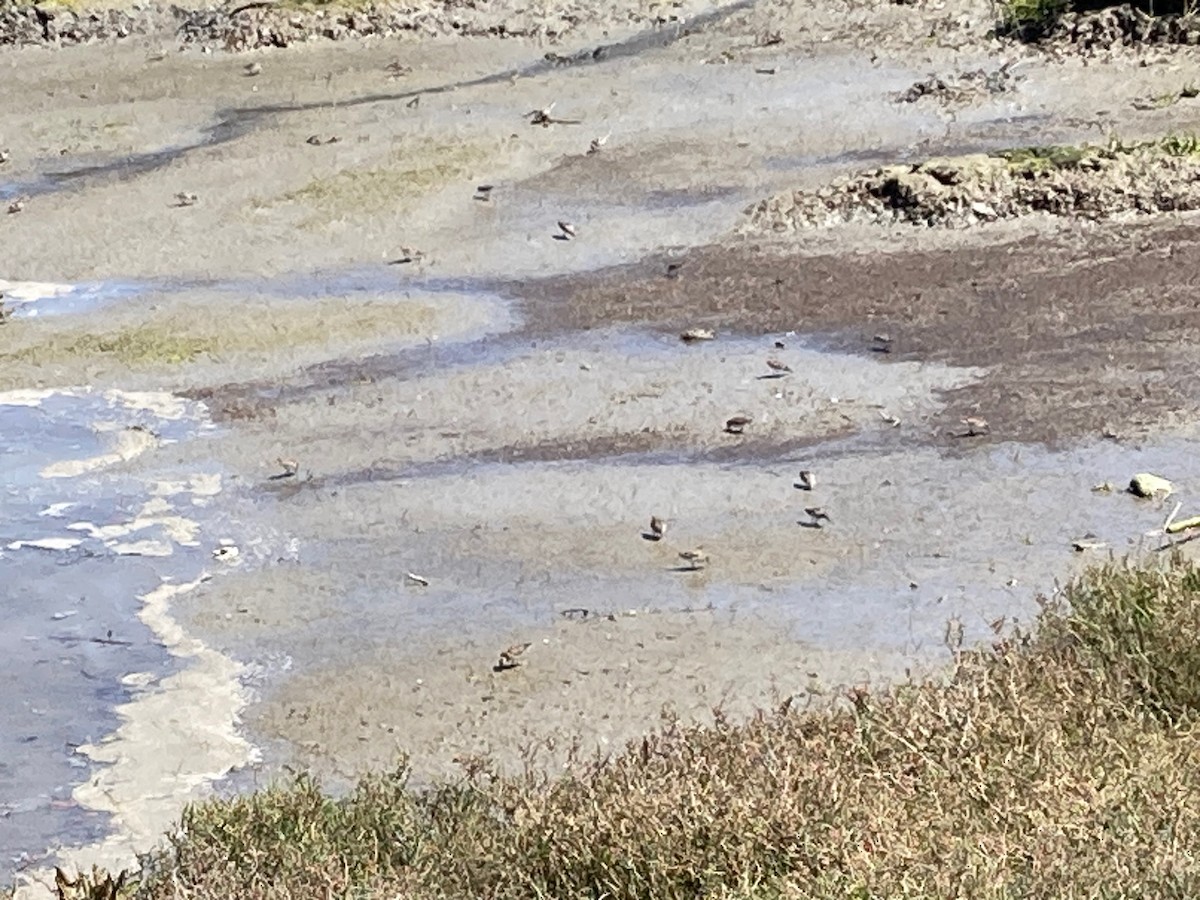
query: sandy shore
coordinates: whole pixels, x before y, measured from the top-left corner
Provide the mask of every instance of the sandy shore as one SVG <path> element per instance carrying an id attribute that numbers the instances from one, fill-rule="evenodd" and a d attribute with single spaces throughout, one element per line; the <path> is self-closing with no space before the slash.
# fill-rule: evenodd
<path id="1" fill-rule="evenodd" d="M 716 707 L 739 715 L 786 699 L 827 703 L 840 683 L 885 683 L 943 662 L 947 621 L 977 641 L 997 619 L 1031 616 L 1037 595 L 1087 561 L 1070 543 L 1089 533 L 1116 553 L 1139 549 L 1169 509 L 1091 488 L 1161 470 L 1186 502 L 1200 475 L 1187 449 L 1195 424 L 1190 273 L 1200 259 L 1192 220 L 1166 217 L 1112 224 L 1030 218 L 957 232 L 849 227 L 779 236 L 747 229 L 745 211 L 758 201 L 897 159 L 1193 128 L 1195 108 L 1136 109 L 1131 101 L 1195 79 L 1195 64 L 1181 52 L 1083 67 L 987 40 L 984 8 L 761 3 L 694 30 L 676 21 L 641 31 L 648 10 L 584 21 L 562 41 L 435 37 L 312 44 L 250 55 L 157 52 L 172 41 L 151 34 L 100 47 L 0 50 L 13 101 L 1 113 L 0 198 L 25 198 L 21 211 L 0 217 L 5 280 L 72 287 L 13 293 L 18 316 L 0 327 L 0 389 L 159 389 L 202 401 L 220 428 L 202 440 L 114 450 L 129 474 L 152 480 L 163 466 L 219 472 L 223 487 L 204 547 L 236 533 L 240 559 L 184 593 L 176 583 L 154 594 L 145 614 L 188 667 L 128 708 L 102 755 L 116 764 L 75 800 L 115 816 L 109 841 L 63 854 L 71 863 L 121 865 L 234 768 L 234 784 L 261 782 L 289 761 L 341 780 L 409 752 L 422 779 L 451 775 L 470 754 L 490 753 L 504 766 L 561 764 L 566 748 L 607 753 L 669 715 L 704 721 Z M 896 95 L 930 75 L 994 69 L 1012 59 L 1019 74 L 1003 92 L 898 104 Z M 162 711 L 202 702 L 210 714 L 204 739 Z M 524 666 L 494 672 L 501 649 L 529 642 Z M 701 544 L 712 558 L 705 570 L 681 568 L 678 552 Z M 641 536 L 652 514 L 669 520 L 662 542 Z M 683 345 L 679 331 L 710 327 L 716 340 Z M 824 506 L 833 521 L 811 529 L 805 507 Z M 987 417 L 986 433 L 964 435 L 963 416 Z M 811 493 L 793 486 L 802 467 L 819 476 Z M 753 419 L 741 436 L 721 428 L 735 414 Z M 546 53 L 581 54 L 578 65 L 547 64 Z M 528 113 L 551 106 L 553 123 L 532 125 Z M 936 25 L 957 39 L 919 43 Z M 296 460 L 298 473 L 283 478 L 277 457 Z M 792 370 L 769 378 L 768 357 Z"/>

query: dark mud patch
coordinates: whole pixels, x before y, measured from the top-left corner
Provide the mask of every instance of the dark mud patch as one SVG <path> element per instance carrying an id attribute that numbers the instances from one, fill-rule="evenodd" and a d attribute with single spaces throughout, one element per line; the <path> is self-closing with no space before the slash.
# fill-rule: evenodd
<path id="1" fill-rule="evenodd" d="M 1011 61 L 992 71 L 980 69 L 943 77 L 933 75 L 916 82 L 895 97 L 897 103 L 914 103 L 924 100 L 930 100 L 945 105 L 964 104 L 989 98 L 1014 91 L 1020 78 L 1012 69 Z"/>
<path id="2" fill-rule="evenodd" d="M 1194 46 L 1200 43 L 1200 20 L 1183 3 L 1167 4 L 1168 8 L 1149 11 L 1130 4 L 1123 4 L 1102 9 L 1080 9 L 1059 14 L 1023 18 L 1011 17 L 997 26 L 997 34 L 1017 41 L 1036 44 L 1051 53 L 1092 57 L 1107 55 L 1118 49 L 1133 50 L 1179 46 Z M 1080 6 L 1095 6 L 1094 2 Z"/>
<path id="3" fill-rule="evenodd" d="M 829 349 L 875 353 L 877 333 L 891 338 L 882 361 L 925 361 L 990 369 L 982 382 L 947 393 L 948 416 L 984 416 L 992 425 L 989 434 L 969 439 L 972 444 L 1014 440 L 1051 444 L 1109 433 L 1129 436 L 1200 407 L 1200 388 L 1193 377 L 1200 320 L 1194 301 L 1195 283 L 1200 277 L 1200 230 L 1186 226 L 1136 228 L 1097 227 L 1083 234 L 1042 236 L 1000 245 L 950 249 L 816 255 L 750 246 L 700 248 L 670 260 L 678 266 L 668 278 L 666 258 L 587 275 L 549 278 L 523 287 L 527 327 L 536 333 L 553 334 L 630 324 L 673 331 L 700 326 L 724 333 L 767 334 L 794 331 L 819 336 Z M 951 432 L 937 432 L 932 440 L 962 444 Z"/>

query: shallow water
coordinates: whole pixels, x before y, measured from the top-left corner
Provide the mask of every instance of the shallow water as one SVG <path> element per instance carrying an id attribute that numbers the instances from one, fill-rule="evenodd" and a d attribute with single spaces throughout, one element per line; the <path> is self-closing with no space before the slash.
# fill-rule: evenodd
<path id="1" fill-rule="evenodd" d="M 0 634 L 6 690 L 0 694 L 0 795 L 0 883 L 56 845 L 91 842 L 106 831 L 107 817 L 77 805 L 71 791 L 93 771 L 92 763 L 76 749 L 103 739 L 116 725 L 115 707 L 177 669 L 155 634 L 138 620 L 139 598 L 168 577 L 197 568 L 206 552 L 199 544 L 189 548 L 172 539 L 170 522 L 147 522 L 121 528 L 144 517 L 152 486 L 118 466 L 97 466 L 72 477 L 69 467 L 100 459 L 113 450 L 113 437 L 130 428 L 152 428 L 165 443 L 194 436 L 204 426 L 194 415 L 170 418 L 133 395 L 40 393 L 0 395 L 0 610 L 7 625 Z"/>

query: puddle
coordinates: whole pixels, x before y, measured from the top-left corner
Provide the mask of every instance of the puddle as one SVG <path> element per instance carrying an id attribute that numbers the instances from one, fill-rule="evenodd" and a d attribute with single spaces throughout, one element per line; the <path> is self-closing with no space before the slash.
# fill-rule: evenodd
<path id="1" fill-rule="evenodd" d="M 132 282 L 114 281 L 68 284 L 10 281 L 0 279 L 0 294 L 6 307 L 16 318 L 93 312 L 109 304 L 135 297 L 145 293 L 150 285 Z"/>

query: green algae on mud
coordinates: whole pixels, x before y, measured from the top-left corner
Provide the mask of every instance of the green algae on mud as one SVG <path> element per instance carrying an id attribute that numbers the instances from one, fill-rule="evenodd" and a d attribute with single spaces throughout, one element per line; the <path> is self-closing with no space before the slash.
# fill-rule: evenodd
<path id="1" fill-rule="evenodd" d="M 242 796 L 196 803 L 147 863 L 137 896 L 210 898 L 345 895 L 526 898 L 547 897 L 761 898 L 1094 896 L 1187 898 L 1200 883 L 1200 865 L 1189 850 L 1200 841 L 1200 753 L 1192 734 L 1200 708 L 1200 575 L 1180 553 L 1167 560 L 1099 565 L 1044 602 L 1034 630 L 999 626 L 992 646 L 966 650 L 952 642 L 949 676 L 875 693 L 849 688 L 832 707 L 808 709 L 802 696 L 781 698 L 777 708 L 735 723 L 717 709 L 709 726 L 686 726 L 664 714 L 664 725 L 615 754 L 591 759 L 574 752 L 563 775 L 505 774 L 484 757 L 463 757 L 461 778 L 419 792 L 410 787 L 407 762 L 362 778 L 350 793 L 334 799 L 306 774 Z M 547 748 L 531 746 L 529 761 Z"/>
<path id="2" fill-rule="evenodd" d="M 397 300 L 347 303 L 344 298 L 329 298 L 314 302 L 271 302 L 251 300 L 227 307 L 181 303 L 148 318 L 127 312 L 115 313 L 106 329 L 93 318 L 86 322 L 43 319 L 17 320 L 6 325 L 7 348 L 0 352 L 0 389 L 23 387 L 33 383 L 74 384 L 97 367 L 115 363 L 127 371 L 147 372 L 175 370 L 207 359 L 211 361 L 258 357 L 269 358 L 278 351 L 403 340 L 431 333 L 438 319 L 436 311 L 428 304 Z"/>
<path id="3" fill-rule="evenodd" d="M 315 227 L 350 216 L 372 215 L 403 208 L 457 179 L 467 176 L 472 166 L 486 158 L 488 151 L 485 147 L 457 141 L 447 143 L 429 140 L 415 142 L 394 152 L 388 165 L 354 169 L 342 169 L 330 175 L 314 178 L 301 187 L 286 193 L 276 200 L 255 201 L 256 206 L 267 207 L 283 202 L 299 203 L 318 211 L 302 222 L 302 227 Z"/>

